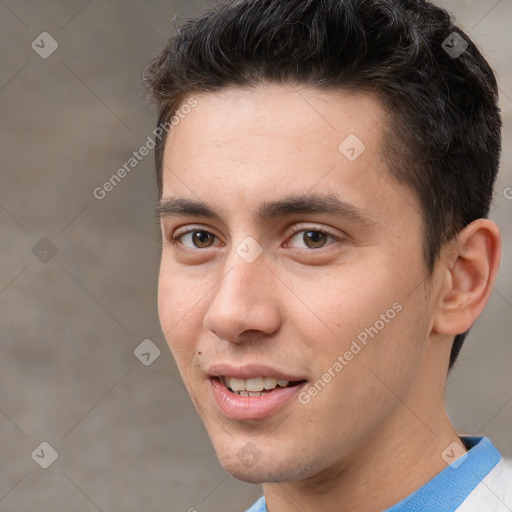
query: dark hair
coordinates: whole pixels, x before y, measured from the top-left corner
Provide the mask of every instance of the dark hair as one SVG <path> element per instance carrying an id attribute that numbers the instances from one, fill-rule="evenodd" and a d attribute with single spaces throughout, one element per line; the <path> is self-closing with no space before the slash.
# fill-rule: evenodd
<path id="1" fill-rule="evenodd" d="M 501 150 L 501 117 L 499 112 L 497 83 L 491 68 L 469 37 L 454 23 L 446 11 L 425 0 L 226 0 L 201 17 L 185 22 L 145 71 L 145 81 L 149 95 L 158 107 L 158 126 L 168 122 L 184 100 L 195 92 L 213 92 L 229 87 L 252 87 L 261 84 L 299 85 L 324 90 L 368 91 L 377 95 L 389 115 L 385 125 L 385 155 L 392 176 L 412 189 L 418 198 L 424 219 L 423 234 L 426 266 L 430 276 L 442 245 L 472 221 L 488 216 Z M 159 197 L 162 193 L 163 151 L 166 139 L 167 132 L 155 141 L 155 159 Z M 453 365 L 468 332 L 455 336 L 448 368 Z"/>

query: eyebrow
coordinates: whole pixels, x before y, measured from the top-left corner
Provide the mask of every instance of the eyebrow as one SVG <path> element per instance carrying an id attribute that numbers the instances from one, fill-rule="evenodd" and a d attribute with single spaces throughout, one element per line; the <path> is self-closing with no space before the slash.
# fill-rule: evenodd
<path id="1" fill-rule="evenodd" d="M 376 224 L 375 218 L 365 209 L 346 202 L 338 198 L 335 194 L 304 194 L 287 196 L 278 200 L 264 202 L 257 208 L 256 217 L 262 222 L 299 214 L 329 214 L 345 218 L 365 226 L 371 226 Z M 161 198 L 156 208 L 155 213 L 159 221 L 176 216 L 195 216 L 222 221 L 221 216 L 205 202 L 177 197 Z"/>

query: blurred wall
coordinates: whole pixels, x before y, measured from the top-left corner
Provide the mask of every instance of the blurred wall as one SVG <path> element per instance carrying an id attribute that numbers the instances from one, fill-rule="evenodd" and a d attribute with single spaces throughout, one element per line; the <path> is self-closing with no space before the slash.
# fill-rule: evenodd
<path id="1" fill-rule="evenodd" d="M 0 311 L 2 331 L 0 365 L 0 511 L 154 511 L 243 512 L 260 494 L 260 488 L 234 480 L 220 466 L 204 429 L 189 400 L 160 329 L 155 305 L 159 255 L 159 231 L 152 215 L 156 199 L 152 153 L 144 158 L 110 191 L 99 199 L 93 195 L 146 141 L 154 128 L 155 113 L 145 104 L 141 86 L 141 72 L 172 31 L 171 20 L 175 15 L 178 22 L 207 8 L 206 2 L 180 1 L 8 0 L 0 1 L 0 105 L 2 128 L 0 140 Z M 502 452 L 512 457 L 512 343 L 512 201 L 503 191 L 512 185 L 512 81 L 510 28 L 512 2 L 502 1 L 457 0 L 438 2 L 454 13 L 491 62 L 499 77 L 505 126 L 502 168 L 491 217 L 499 223 L 504 236 L 503 264 L 490 303 L 470 335 L 448 385 L 448 410 L 460 432 L 489 435 Z M 152 340 L 138 349 L 145 366 L 133 352 L 143 340 Z"/>

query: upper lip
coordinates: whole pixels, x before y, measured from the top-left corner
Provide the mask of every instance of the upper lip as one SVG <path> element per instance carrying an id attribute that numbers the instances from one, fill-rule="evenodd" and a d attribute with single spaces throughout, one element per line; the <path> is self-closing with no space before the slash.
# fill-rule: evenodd
<path id="1" fill-rule="evenodd" d="M 257 377 L 273 377 L 279 380 L 297 381 L 306 380 L 303 376 L 294 375 L 287 372 L 278 370 L 267 365 L 259 364 L 252 364 L 237 366 L 227 363 L 220 363 L 209 366 L 206 371 L 210 377 L 231 377 L 243 379 L 247 379 Z"/>

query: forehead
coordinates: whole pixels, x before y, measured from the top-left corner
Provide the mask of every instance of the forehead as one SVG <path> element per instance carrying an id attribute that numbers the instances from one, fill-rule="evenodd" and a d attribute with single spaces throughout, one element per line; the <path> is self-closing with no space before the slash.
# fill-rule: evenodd
<path id="1" fill-rule="evenodd" d="M 197 159 L 201 159 L 201 151 L 215 151 L 219 157 L 248 160 L 250 153 L 259 156 L 266 153 L 276 158 L 293 156 L 297 152 L 305 157 L 309 153 L 320 151 L 323 159 L 329 161 L 340 156 L 338 144 L 349 135 L 354 135 L 367 145 L 374 146 L 379 143 L 380 125 L 386 116 L 382 106 L 374 95 L 341 91 L 322 91 L 310 88 L 292 89 L 276 86 L 259 86 L 253 89 L 238 89 L 230 88 L 214 93 L 194 95 L 198 105 L 182 118 L 178 126 L 169 133 L 168 146 L 173 146 L 173 153 L 187 151 Z M 250 138 L 257 138 L 252 145 Z M 289 149 L 284 153 L 280 153 L 284 149 Z"/>
<path id="2" fill-rule="evenodd" d="M 386 115 L 377 97 L 373 95 L 340 91 L 335 92 L 304 88 L 292 90 L 277 86 L 260 86 L 253 89 L 227 89 L 219 92 L 194 95 L 197 105 L 181 118 L 179 123 L 170 131 L 164 151 L 163 196 L 177 196 L 217 203 L 227 212 L 231 206 L 239 208 L 243 205 L 255 212 L 264 198 L 277 199 L 291 193 L 302 194 L 309 192 L 333 193 L 367 211 L 373 206 L 380 205 L 379 214 L 385 214 L 396 208 L 393 189 L 384 186 L 383 175 L 389 182 L 390 176 L 382 154 L 383 125 Z M 404 188 L 401 193 L 412 205 L 415 201 L 409 190 Z M 389 192 L 387 204 L 382 196 Z"/>

